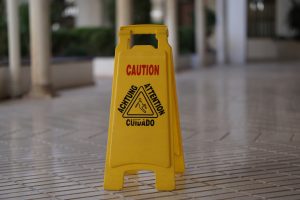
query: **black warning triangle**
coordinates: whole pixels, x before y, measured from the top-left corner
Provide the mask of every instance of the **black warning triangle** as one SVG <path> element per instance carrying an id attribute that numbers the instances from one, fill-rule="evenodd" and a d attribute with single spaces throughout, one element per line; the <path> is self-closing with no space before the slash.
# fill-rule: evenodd
<path id="1" fill-rule="evenodd" d="M 156 118 L 159 116 L 158 115 L 148 96 L 143 87 L 144 86 L 141 86 L 136 93 L 123 115 L 123 118 Z"/>

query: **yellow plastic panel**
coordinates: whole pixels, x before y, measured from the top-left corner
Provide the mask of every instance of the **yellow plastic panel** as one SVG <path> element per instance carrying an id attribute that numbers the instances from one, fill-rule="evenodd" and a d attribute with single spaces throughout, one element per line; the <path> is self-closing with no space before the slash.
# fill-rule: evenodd
<path id="1" fill-rule="evenodd" d="M 175 172 L 184 173 L 184 163 L 176 93 L 176 89 L 171 49 L 167 41 L 167 30 L 166 26 L 160 25 L 134 25 L 130 26 L 122 27 L 119 34 L 120 40 L 115 53 L 115 62 L 110 117 L 104 183 L 104 188 L 108 190 L 118 190 L 122 189 L 124 175 L 134 173 L 140 170 L 150 170 L 155 172 L 156 176 L 156 186 L 158 190 L 171 190 L 175 189 Z M 158 48 L 148 45 L 138 45 L 131 47 L 131 39 L 132 34 L 155 34 L 158 41 Z"/>

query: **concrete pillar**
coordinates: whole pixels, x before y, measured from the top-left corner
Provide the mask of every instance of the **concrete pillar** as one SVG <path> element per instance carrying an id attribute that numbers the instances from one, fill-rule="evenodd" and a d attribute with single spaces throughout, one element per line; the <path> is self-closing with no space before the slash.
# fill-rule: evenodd
<path id="1" fill-rule="evenodd" d="M 247 54 L 247 0 L 227 0 L 226 8 L 227 30 L 227 37 L 228 45 L 227 43 L 228 51 L 228 58 L 231 63 L 238 64 L 243 64 L 246 62 Z"/>
<path id="2" fill-rule="evenodd" d="M 79 27 L 96 27 L 103 26 L 105 21 L 104 18 L 103 13 L 104 7 L 103 9 L 104 0 L 76 0 L 76 4 L 78 9 L 78 15 L 76 19 L 76 26 Z"/>
<path id="3" fill-rule="evenodd" d="M 169 35 L 168 39 L 171 46 L 172 47 L 173 57 L 175 68 L 176 69 L 178 68 L 178 64 L 177 64 L 179 52 L 178 51 L 178 34 L 177 15 L 177 0 L 166 0 L 166 10 L 165 23 L 168 27 Z"/>
<path id="4" fill-rule="evenodd" d="M 132 0 L 116 0 L 116 28 L 118 32 L 120 30 L 118 29 L 122 26 L 130 25 L 132 22 L 132 15 L 131 17 L 132 9 Z"/>
<path id="5" fill-rule="evenodd" d="M 51 97 L 53 94 L 51 81 L 50 56 L 50 21 L 49 16 L 50 0 L 29 0 L 30 16 L 30 27 L 31 49 L 31 89 L 30 96 L 35 97 Z"/>
<path id="6" fill-rule="evenodd" d="M 130 25 L 132 22 L 132 15 L 131 17 L 132 9 L 132 0 L 116 0 L 116 43 L 117 43 L 119 38 L 118 37 L 119 30 L 121 26 L 123 26 Z"/>
<path id="7" fill-rule="evenodd" d="M 217 63 L 221 65 L 225 63 L 226 61 L 226 48 L 225 43 L 226 33 L 225 29 L 226 25 L 225 12 L 225 0 L 216 0 L 216 57 Z"/>
<path id="8" fill-rule="evenodd" d="M 198 59 L 198 65 L 202 66 L 206 64 L 206 28 L 205 11 L 205 7 L 204 0 L 195 0 L 195 7 L 194 5 L 195 11 L 195 33 L 196 47 L 196 52 Z"/>
<path id="9" fill-rule="evenodd" d="M 19 1 L 17 0 L 6 0 L 7 11 L 8 21 L 8 27 L 9 49 L 9 60 L 10 82 L 10 93 L 11 97 L 16 97 L 21 95 L 20 74 L 21 76 L 21 63 L 20 46 L 20 42 L 19 21 L 19 11 L 18 13 L 19 5 Z"/>

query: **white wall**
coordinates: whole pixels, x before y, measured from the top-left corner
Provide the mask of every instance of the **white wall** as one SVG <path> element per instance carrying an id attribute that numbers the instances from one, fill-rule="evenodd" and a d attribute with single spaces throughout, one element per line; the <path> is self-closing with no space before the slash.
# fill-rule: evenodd
<path id="1" fill-rule="evenodd" d="M 93 71 L 91 62 L 78 62 L 76 63 L 72 63 L 56 64 L 52 66 L 52 77 L 53 87 L 56 89 L 61 89 L 81 86 L 90 85 L 94 83 Z M 8 81 L 9 73 L 7 67 L 0 67 L 0 99 L 7 98 L 9 95 L 9 79 Z M 21 67 L 21 93 L 28 93 L 30 86 L 30 67 Z"/>
<path id="2" fill-rule="evenodd" d="M 69 88 L 87 85 L 90 85 L 94 83 L 94 76 L 91 62 L 77 62 L 75 63 L 72 62 L 68 63 L 53 65 L 52 75 L 52 79 L 53 87 L 56 89 L 60 89 Z"/>
<path id="3" fill-rule="evenodd" d="M 228 0 L 226 5 L 226 9 L 227 29 L 227 36 L 228 58 L 231 63 L 240 64 L 244 63 L 246 62 L 247 50 L 247 1 L 245 0 Z"/>
<path id="4" fill-rule="evenodd" d="M 276 41 L 273 40 L 268 38 L 251 38 L 249 39 L 248 40 L 248 59 L 251 60 L 273 59 L 275 59 L 278 55 L 278 53 Z"/>
<path id="5" fill-rule="evenodd" d="M 114 57 L 96 57 L 95 59 L 94 57 L 92 64 L 93 62 L 93 67 L 94 75 L 95 77 L 108 76 L 113 76 L 114 70 Z"/>
<path id="6" fill-rule="evenodd" d="M 261 39 L 259 38 L 252 38 L 248 40 L 248 59 L 251 60 L 300 60 L 300 42 L 296 42 L 292 40 L 274 40 L 266 38 Z"/>

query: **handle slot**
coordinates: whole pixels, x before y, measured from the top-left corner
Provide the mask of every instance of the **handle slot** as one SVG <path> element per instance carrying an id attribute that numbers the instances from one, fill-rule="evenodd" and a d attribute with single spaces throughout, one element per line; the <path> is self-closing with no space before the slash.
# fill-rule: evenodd
<path id="1" fill-rule="evenodd" d="M 167 27 L 163 25 L 130 25 L 128 26 L 124 26 L 120 28 L 119 37 L 120 41 L 118 45 L 120 49 L 128 50 L 132 48 L 133 46 L 138 45 L 150 44 L 151 45 L 156 49 L 160 49 L 164 47 L 166 45 L 168 45 L 167 37 L 168 35 L 167 31 Z M 151 39 L 140 39 L 143 38 L 147 38 L 147 37 Z"/>
<path id="2" fill-rule="evenodd" d="M 130 48 L 133 48 L 133 46 L 140 45 L 150 45 L 157 49 L 158 47 L 158 42 L 156 38 L 156 35 L 154 34 L 131 34 L 130 41 Z"/>

